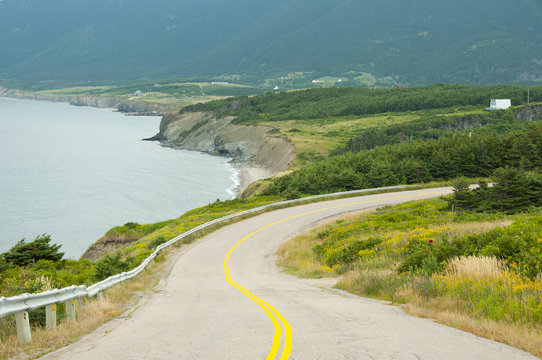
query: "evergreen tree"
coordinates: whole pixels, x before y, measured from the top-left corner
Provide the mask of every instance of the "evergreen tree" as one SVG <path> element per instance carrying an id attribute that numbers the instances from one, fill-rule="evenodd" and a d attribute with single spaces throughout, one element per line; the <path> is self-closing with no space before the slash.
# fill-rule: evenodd
<path id="1" fill-rule="evenodd" d="M 453 184 L 453 196 L 451 201 L 452 205 L 452 211 L 456 211 L 458 209 L 470 209 L 474 206 L 473 195 L 469 188 L 470 184 L 465 178 L 461 178 L 456 180 Z"/>
<path id="2" fill-rule="evenodd" d="M 7 263 L 19 266 L 22 266 L 42 260 L 60 261 L 64 255 L 64 253 L 59 251 L 61 245 L 49 244 L 51 241 L 50 235 L 44 234 L 39 236 L 33 241 L 29 243 L 25 243 L 25 239 L 20 240 L 18 243 L 7 252 L 2 255 Z"/>
<path id="3" fill-rule="evenodd" d="M 518 210 L 527 208 L 530 204 L 529 193 L 529 187 L 524 176 L 520 173 L 518 169 L 511 167 L 502 168 L 496 169 L 493 175 L 494 185 L 492 191 L 495 196 L 496 203 L 495 204 L 496 210 L 511 212 Z"/>

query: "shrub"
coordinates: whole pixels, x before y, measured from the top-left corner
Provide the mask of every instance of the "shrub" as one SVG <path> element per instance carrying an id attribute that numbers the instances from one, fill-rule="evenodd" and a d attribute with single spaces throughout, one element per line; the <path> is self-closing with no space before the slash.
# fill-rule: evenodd
<path id="1" fill-rule="evenodd" d="M 134 229 L 138 227 L 139 225 L 138 223 L 134 222 L 128 222 L 124 224 L 123 227 L 130 229 Z"/>
<path id="2" fill-rule="evenodd" d="M 3 254 L 5 261 L 14 265 L 23 266 L 42 260 L 60 261 L 65 253 L 59 252 L 61 245 L 50 245 L 51 238 L 50 235 L 44 234 L 39 236 L 33 241 L 29 243 L 25 243 L 25 239 L 23 239 L 19 242 L 7 252 Z"/>
<path id="3" fill-rule="evenodd" d="M 148 243 L 147 248 L 148 249 L 153 251 L 160 245 L 166 242 L 167 240 L 165 236 L 163 235 L 158 235 L 158 236 L 154 238 Z"/>
<path id="4" fill-rule="evenodd" d="M 93 276 L 97 281 L 103 280 L 113 275 L 130 270 L 131 266 L 132 266 L 133 258 L 129 258 L 122 260 L 120 251 L 113 255 L 107 254 L 103 258 L 96 263 L 96 267 Z"/>
<path id="5" fill-rule="evenodd" d="M 10 266 L 6 261 L 4 258 L 3 254 L 0 254 L 0 273 L 1 273 L 8 269 Z"/>

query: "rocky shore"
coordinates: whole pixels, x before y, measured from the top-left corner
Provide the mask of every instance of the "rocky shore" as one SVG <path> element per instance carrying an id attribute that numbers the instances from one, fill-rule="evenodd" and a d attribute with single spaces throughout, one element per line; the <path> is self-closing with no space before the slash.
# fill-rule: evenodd
<path id="1" fill-rule="evenodd" d="M 240 172 L 241 182 L 239 194 L 252 182 L 288 169 L 295 158 L 294 147 L 287 139 L 269 136 L 270 127 L 262 126 L 252 126 L 233 124 L 234 117 L 217 118 L 215 114 L 208 112 L 188 112 L 184 113 L 172 112 L 164 115 L 160 124 L 160 132 L 153 137 L 145 140 L 160 141 L 163 145 L 173 148 L 199 151 L 211 154 L 225 156 L 233 158 L 232 162 Z"/>
<path id="2" fill-rule="evenodd" d="M 217 118 L 213 113 L 199 112 L 167 112 L 157 104 L 150 104 L 135 100 L 128 100 L 123 98 L 99 96 L 80 96 L 58 97 L 42 96 L 18 90 L 10 90 L 0 87 L 0 97 L 68 103 L 75 106 L 86 106 L 109 109 L 131 115 L 154 116 L 163 116 L 158 134 L 146 140 L 160 141 L 162 145 L 173 148 L 203 152 L 232 158 L 232 165 L 239 171 L 240 183 L 236 194 L 241 194 L 246 187 L 252 182 L 269 177 L 290 167 L 290 163 L 295 159 L 294 146 L 287 140 L 269 135 L 270 127 L 237 125 L 233 123 L 234 117 Z"/>

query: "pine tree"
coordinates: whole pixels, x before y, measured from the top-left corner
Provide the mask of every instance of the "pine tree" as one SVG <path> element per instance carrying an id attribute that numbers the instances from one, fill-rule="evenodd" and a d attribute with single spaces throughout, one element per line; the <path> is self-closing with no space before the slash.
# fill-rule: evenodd
<path id="1" fill-rule="evenodd" d="M 529 191 L 527 182 L 525 177 L 517 168 L 507 167 L 496 169 L 493 175 L 494 185 L 492 191 L 495 196 L 496 202 L 496 209 L 501 211 L 512 212 L 527 208 L 531 204 L 529 196 Z"/>
<path id="2" fill-rule="evenodd" d="M 20 240 L 18 243 L 7 252 L 2 255 L 7 263 L 19 266 L 23 266 L 42 260 L 60 261 L 64 255 L 64 253 L 59 251 L 61 245 L 49 244 L 51 240 L 50 235 L 44 234 L 39 236 L 33 241 L 29 243 L 25 243 L 25 239 Z"/>
<path id="3" fill-rule="evenodd" d="M 454 181 L 453 186 L 453 196 L 451 201 L 452 203 L 452 211 L 461 210 L 465 210 L 473 208 L 473 195 L 469 188 L 470 183 L 465 178 L 461 178 Z"/>

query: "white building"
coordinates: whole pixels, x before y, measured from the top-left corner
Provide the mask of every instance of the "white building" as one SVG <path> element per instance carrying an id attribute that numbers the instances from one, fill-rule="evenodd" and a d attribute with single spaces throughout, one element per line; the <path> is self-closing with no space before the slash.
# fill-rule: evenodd
<path id="1" fill-rule="evenodd" d="M 490 105 L 486 110 L 499 110 L 508 109 L 510 106 L 511 108 L 511 100 L 509 99 L 492 99 Z"/>

